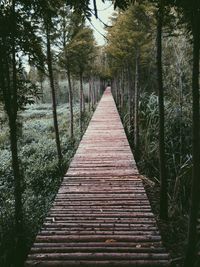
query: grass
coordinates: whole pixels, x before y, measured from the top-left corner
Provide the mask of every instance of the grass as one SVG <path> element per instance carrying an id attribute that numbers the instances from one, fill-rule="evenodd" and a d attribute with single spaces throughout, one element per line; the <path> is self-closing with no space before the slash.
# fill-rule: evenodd
<path id="1" fill-rule="evenodd" d="M 61 183 L 63 174 L 59 169 L 58 164 L 53 124 L 51 104 L 37 104 L 27 107 L 25 111 L 21 112 L 19 119 L 19 144 L 18 144 L 21 169 L 23 180 L 23 201 L 24 223 L 24 231 L 26 242 L 26 251 L 24 251 L 24 255 L 27 253 L 51 205 Z M 0 134 L 0 200 L 0 252 L 0 266 L 12 266 L 13 245 L 14 213 L 13 178 L 11 164 L 11 158 L 9 138 L 9 131 L 5 117 L 1 113 L 1 123 L 3 131 Z M 67 104 L 58 105 L 58 118 L 62 151 L 63 155 L 63 163 L 64 171 L 66 171 L 70 161 L 79 143 L 81 136 L 78 125 L 79 117 L 79 112 L 78 105 L 75 105 L 74 110 L 75 123 L 74 124 L 74 133 L 75 139 L 72 141 L 69 136 L 69 108 Z M 84 119 L 84 127 L 85 129 L 91 116 L 90 112 L 86 112 Z"/>

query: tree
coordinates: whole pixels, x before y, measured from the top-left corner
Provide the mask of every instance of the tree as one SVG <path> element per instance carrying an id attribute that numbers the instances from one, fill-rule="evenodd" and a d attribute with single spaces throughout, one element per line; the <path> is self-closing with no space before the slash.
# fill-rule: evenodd
<path id="1" fill-rule="evenodd" d="M 80 116 L 79 120 L 80 126 L 80 131 L 82 132 L 83 111 L 84 111 L 83 105 L 84 99 L 83 101 L 84 96 L 83 91 L 83 77 L 84 73 L 90 65 L 94 56 L 94 50 L 95 44 L 92 30 L 90 28 L 86 27 L 82 27 L 77 33 L 74 37 L 70 43 L 69 48 L 71 52 L 72 57 L 76 63 L 74 67 L 74 73 L 75 73 L 79 76 L 80 84 Z"/>
<path id="2" fill-rule="evenodd" d="M 54 18 L 57 14 L 59 8 L 62 4 L 62 1 L 56 1 L 52 2 L 52 1 L 48 0 L 44 1 L 40 8 L 39 6 L 38 14 L 42 19 L 43 17 L 43 23 L 45 31 L 46 43 L 46 57 L 47 61 L 48 73 L 50 83 L 52 99 L 52 105 L 53 117 L 55 136 L 57 151 L 59 164 L 61 169 L 62 156 L 62 152 L 61 149 L 59 132 L 57 116 L 57 109 L 55 89 L 55 84 L 53 70 L 53 62 L 52 50 L 51 46 L 52 38 L 51 33 L 54 26 L 53 21 L 53 16 Z"/>
<path id="3" fill-rule="evenodd" d="M 167 220 L 168 216 L 168 206 L 167 185 L 166 160 L 165 159 L 165 128 L 164 117 L 165 119 L 164 112 L 164 96 L 163 81 L 162 60 L 162 31 L 163 23 L 164 9 L 164 5 L 163 0 L 160 0 L 158 4 L 157 23 L 157 73 L 158 85 L 159 107 L 159 156 L 160 178 L 160 218 L 166 220 Z"/>
<path id="4" fill-rule="evenodd" d="M 192 82 L 192 95 L 193 101 L 192 108 L 193 112 L 192 141 L 192 148 L 193 167 L 192 180 L 191 199 L 191 203 L 189 219 L 188 236 L 188 241 L 186 255 L 184 263 L 184 267 L 190 266 L 194 266 L 196 257 L 197 233 L 197 224 L 198 214 L 200 203 L 200 198 L 199 194 L 200 188 L 200 181 L 199 177 L 200 169 L 200 143 L 199 139 L 200 129 L 199 130 L 200 124 L 199 118 L 200 114 L 199 109 L 199 64 L 200 42 L 200 27 L 199 29 L 200 21 L 200 5 L 199 1 L 193 1 L 189 5 L 188 1 L 180 0 L 178 1 L 171 1 L 173 5 L 177 6 L 183 13 L 186 22 L 187 22 L 189 30 L 191 31 L 193 39 L 193 59 Z"/>
<path id="5" fill-rule="evenodd" d="M 44 93 L 43 90 L 44 92 L 43 84 L 44 80 L 45 82 L 45 76 L 44 72 L 42 72 L 39 68 L 37 71 L 37 78 L 40 84 L 40 94 L 42 102 L 44 102 Z"/>
<path id="6" fill-rule="evenodd" d="M 61 9 L 59 15 L 60 28 L 59 31 L 59 40 L 60 48 L 61 52 L 59 56 L 59 60 L 61 65 L 65 70 L 67 74 L 68 85 L 69 89 L 69 96 L 70 118 L 70 134 L 71 138 L 73 138 L 74 132 L 74 125 L 73 104 L 73 93 L 71 79 L 71 73 L 72 75 L 74 69 L 74 65 L 76 65 L 76 62 L 74 60 L 74 54 L 72 49 L 71 48 L 71 43 L 81 27 L 83 26 L 84 21 L 83 17 L 78 14 L 74 12 L 69 11 L 68 6 L 64 5 Z"/>
<path id="7" fill-rule="evenodd" d="M 46 31 L 47 51 L 47 61 L 49 77 L 51 90 L 52 98 L 53 117 L 54 125 L 55 136 L 56 142 L 57 151 L 59 163 L 60 165 L 62 160 L 62 155 L 60 141 L 58 125 L 57 114 L 56 102 L 55 87 L 53 71 L 52 62 L 51 42 L 50 31 L 50 25 L 46 20 L 45 22 Z"/>
<path id="8" fill-rule="evenodd" d="M 12 165 L 14 180 L 15 218 L 15 237 L 14 235 L 15 247 L 14 256 L 13 260 L 17 267 L 22 265 L 22 249 L 24 245 L 23 218 L 23 206 L 22 202 L 23 184 L 23 176 L 20 167 L 20 163 L 18 155 L 18 131 L 17 124 L 18 112 L 29 100 L 26 93 L 30 94 L 36 89 L 30 82 L 26 80 L 24 76 L 23 63 L 21 53 L 29 56 L 29 60 L 39 66 L 42 66 L 42 62 L 44 58 L 41 49 L 41 39 L 36 36 L 36 31 L 31 22 L 30 17 L 27 15 L 30 10 L 30 6 L 22 1 L 17 2 L 13 0 L 9 4 L 4 1 L 1 2 L 0 18 L 0 62 L 1 66 L 0 79 L 0 88 L 2 93 L 5 110 L 8 116 L 10 133 L 10 144 L 12 156 Z"/>
<path id="9" fill-rule="evenodd" d="M 139 73 L 147 64 L 147 60 L 152 40 L 151 32 L 149 25 L 154 26 L 154 22 L 150 15 L 152 8 L 150 5 L 136 4 L 129 7 L 125 12 L 119 13 L 118 17 L 113 19 L 114 24 L 112 28 L 108 29 L 108 41 L 107 51 L 110 62 L 112 76 L 120 75 L 121 84 L 118 85 L 119 89 L 116 94 L 118 99 L 120 99 L 119 104 L 121 112 L 126 108 L 126 103 L 128 103 L 129 119 L 129 128 L 132 128 L 132 116 L 134 121 L 134 131 L 133 135 L 134 139 L 134 153 L 137 160 L 139 157 L 139 124 L 138 113 L 140 94 L 141 80 Z M 134 101 L 134 109 L 130 107 Z M 125 88 L 130 88 L 127 90 L 123 88 Z M 128 99 L 128 101 L 124 101 Z"/>

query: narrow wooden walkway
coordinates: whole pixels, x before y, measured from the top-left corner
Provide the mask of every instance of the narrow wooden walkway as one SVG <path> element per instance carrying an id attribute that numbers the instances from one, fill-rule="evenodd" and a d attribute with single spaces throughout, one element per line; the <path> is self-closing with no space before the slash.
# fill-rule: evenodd
<path id="1" fill-rule="evenodd" d="M 160 235 L 146 194 L 122 125 L 112 95 L 109 88 L 107 88 L 95 112 L 87 130 L 72 161 L 51 209 L 39 233 L 27 259 L 26 266 L 55 266 L 59 267 L 66 266 L 120 266 L 168 266 L 169 257 L 162 244 Z"/>

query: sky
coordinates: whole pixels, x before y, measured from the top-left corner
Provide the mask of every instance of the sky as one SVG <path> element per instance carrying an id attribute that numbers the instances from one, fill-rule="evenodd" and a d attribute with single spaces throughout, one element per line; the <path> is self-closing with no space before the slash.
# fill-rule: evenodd
<path id="1" fill-rule="evenodd" d="M 94 15 L 93 15 L 91 19 L 91 24 L 88 20 L 87 24 L 94 30 L 94 35 L 98 45 L 103 45 L 105 44 L 105 40 L 102 34 L 105 35 L 106 33 L 105 28 L 104 30 L 104 25 L 101 21 L 108 25 L 110 24 L 109 22 L 109 18 L 113 13 L 114 11 L 112 3 L 109 1 L 105 1 L 105 3 L 102 2 L 102 0 L 96 0 L 97 7 L 98 11 L 98 15 L 99 19 L 96 19 Z M 91 1 L 91 6 L 93 9 L 93 1 Z"/>

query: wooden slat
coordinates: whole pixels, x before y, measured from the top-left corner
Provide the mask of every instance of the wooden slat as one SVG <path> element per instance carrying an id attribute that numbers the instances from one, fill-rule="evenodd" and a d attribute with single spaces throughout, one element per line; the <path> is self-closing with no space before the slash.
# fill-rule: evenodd
<path id="1" fill-rule="evenodd" d="M 121 122 L 109 87 L 107 88 L 97 108 L 65 176 L 54 202 L 34 243 L 27 260 L 25 266 L 55 267 L 92 266 L 114 266 L 119 267 L 132 266 L 169 266 L 169 256 L 162 244 L 161 237 L 145 191 Z"/>

